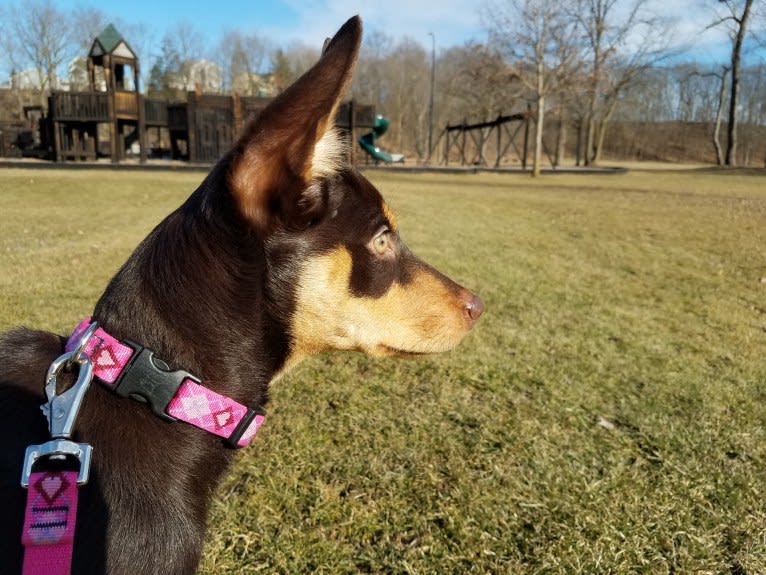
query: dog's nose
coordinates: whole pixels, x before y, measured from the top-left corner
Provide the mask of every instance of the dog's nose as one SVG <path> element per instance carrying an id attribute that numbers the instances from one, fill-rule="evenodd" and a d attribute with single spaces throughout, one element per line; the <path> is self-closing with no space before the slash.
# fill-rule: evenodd
<path id="1" fill-rule="evenodd" d="M 465 312 L 467 317 L 471 323 L 475 322 L 482 314 L 484 310 L 484 302 L 479 296 L 469 292 L 469 296 L 465 304 Z"/>

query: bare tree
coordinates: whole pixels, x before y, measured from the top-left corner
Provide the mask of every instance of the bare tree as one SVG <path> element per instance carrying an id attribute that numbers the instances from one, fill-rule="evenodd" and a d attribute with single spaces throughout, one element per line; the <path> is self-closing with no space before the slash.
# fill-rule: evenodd
<path id="1" fill-rule="evenodd" d="M 551 0 L 509 0 L 491 6 L 491 20 L 489 30 L 492 42 L 498 45 L 505 55 L 513 76 L 517 78 L 531 91 L 536 103 L 535 143 L 532 176 L 540 175 L 544 124 L 546 108 L 546 98 L 554 92 L 575 67 L 578 57 L 573 21 L 569 16 L 569 3 Z"/>
<path id="2" fill-rule="evenodd" d="M 268 42 L 252 34 L 244 34 L 238 30 L 228 30 L 223 33 L 217 52 L 220 66 L 224 73 L 225 83 L 228 88 L 243 95 L 258 95 L 262 88 L 259 74 L 262 73 L 271 49 Z"/>
<path id="3" fill-rule="evenodd" d="M 730 70 L 728 66 L 724 66 L 719 74 L 713 73 L 712 75 L 719 79 L 718 101 L 716 109 L 713 134 L 713 144 L 715 148 L 718 166 L 722 166 L 725 162 L 725 157 L 720 142 L 720 131 L 722 114 L 726 97 L 726 92 L 727 80 Z"/>
<path id="4" fill-rule="evenodd" d="M 89 51 L 95 38 L 109 24 L 110 20 L 108 16 L 101 9 L 90 7 L 77 7 L 72 14 L 72 23 L 76 33 L 75 41 L 79 55 L 85 56 Z"/>
<path id="5" fill-rule="evenodd" d="M 698 116 L 695 110 L 701 96 L 704 97 L 704 90 L 699 81 L 709 84 L 711 79 L 716 79 L 718 86 L 713 125 L 712 142 L 716 152 L 717 165 L 721 166 L 725 163 L 724 151 L 720 142 L 720 130 L 724 107 L 726 100 L 726 91 L 730 69 L 728 66 L 708 71 L 700 70 L 697 65 L 687 64 L 683 64 L 673 67 L 672 72 L 680 73 L 678 94 L 679 108 L 675 114 L 671 115 L 669 119 L 679 120 L 684 128 L 687 123 L 695 120 Z M 702 121 L 709 122 L 712 115 L 707 109 L 705 114 L 701 116 Z"/>
<path id="6" fill-rule="evenodd" d="M 427 113 L 430 61 L 423 46 L 411 38 L 404 37 L 396 41 L 381 31 L 374 31 L 365 39 L 357 66 L 357 73 L 350 92 L 351 97 L 365 103 L 375 104 L 377 111 L 391 120 L 386 138 L 387 146 L 400 151 L 414 152 L 419 158 L 427 155 Z"/>
<path id="7" fill-rule="evenodd" d="M 164 35 L 162 42 L 162 53 L 163 65 L 165 69 L 166 83 L 183 86 L 186 90 L 193 88 L 193 64 L 202 58 L 204 42 L 203 36 L 195 26 L 189 20 L 181 20 Z"/>
<path id="8" fill-rule="evenodd" d="M 301 43 L 292 43 L 285 49 L 277 49 L 271 53 L 271 68 L 272 80 L 278 92 L 281 92 L 313 65 L 319 57 L 320 53 L 317 47 L 311 46 Z"/>
<path id="9" fill-rule="evenodd" d="M 572 17 L 576 19 L 584 32 L 588 54 L 588 96 L 586 118 L 586 164 L 595 164 L 599 161 L 607 126 L 622 94 L 627 90 L 649 69 L 669 54 L 666 47 L 669 30 L 661 20 L 649 16 L 647 12 L 647 0 L 633 0 L 627 10 L 622 10 L 625 4 L 619 0 L 578 0 Z"/>
<path id="10" fill-rule="evenodd" d="M 17 70 L 18 60 L 16 56 L 15 40 L 13 37 L 10 25 L 10 7 L 0 6 L 0 64 L 3 68 L 2 71 L 7 74 L 13 84 L 13 76 Z"/>
<path id="11" fill-rule="evenodd" d="M 394 42 L 392 38 L 378 30 L 372 30 L 365 38 L 361 48 L 359 59 L 356 66 L 355 76 L 351 86 L 351 92 L 354 97 L 364 102 L 375 103 L 379 106 L 384 103 L 387 96 L 386 83 L 383 71 L 384 64 L 393 52 Z"/>
<path id="12" fill-rule="evenodd" d="M 447 98 L 442 106 L 448 111 L 447 120 L 454 122 L 461 119 L 469 119 L 483 121 L 502 113 L 511 113 L 519 98 L 523 96 L 523 88 L 513 75 L 499 50 L 490 46 L 469 42 L 464 45 L 446 50 L 440 58 L 437 68 L 441 72 L 438 92 Z"/>
<path id="13" fill-rule="evenodd" d="M 737 129 L 737 109 L 740 85 L 740 72 L 743 47 L 748 30 L 749 20 L 755 0 L 719 0 L 719 4 L 723 5 L 726 13 L 720 16 L 711 26 L 723 25 L 727 27 L 732 43 L 730 66 L 731 80 L 729 103 L 727 134 L 728 138 L 725 159 L 725 165 L 733 167 L 736 163 Z"/>
<path id="14" fill-rule="evenodd" d="M 74 43 L 72 33 L 73 27 L 67 13 L 59 11 L 49 0 L 33 0 L 12 6 L 6 9 L 2 37 L 2 42 L 16 72 L 30 69 L 34 72 L 32 80 L 39 95 L 40 104 L 45 106 L 47 94 L 58 85 L 58 70 L 73 54 Z"/>

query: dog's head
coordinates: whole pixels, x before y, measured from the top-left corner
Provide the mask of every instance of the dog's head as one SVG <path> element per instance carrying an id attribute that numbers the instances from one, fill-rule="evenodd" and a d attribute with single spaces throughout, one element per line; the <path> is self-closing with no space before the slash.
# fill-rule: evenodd
<path id="1" fill-rule="evenodd" d="M 306 356 L 328 349 L 357 349 L 375 355 L 432 353 L 448 350 L 457 344 L 475 323 L 484 308 L 481 299 L 415 257 L 401 240 L 395 216 L 372 184 L 345 163 L 343 139 L 333 126 L 335 114 L 352 74 L 362 35 L 361 21 L 355 16 L 326 44 L 319 62 L 270 104 L 247 128 L 226 161 L 228 188 L 238 211 L 263 241 L 267 273 L 267 300 L 286 317 L 290 340 L 289 365 Z"/>

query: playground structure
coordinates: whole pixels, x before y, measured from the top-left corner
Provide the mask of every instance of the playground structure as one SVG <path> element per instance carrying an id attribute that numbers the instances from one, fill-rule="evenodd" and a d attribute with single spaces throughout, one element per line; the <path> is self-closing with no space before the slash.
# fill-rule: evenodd
<path id="1" fill-rule="evenodd" d="M 376 144 L 376 140 L 380 138 L 387 130 L 389 125 L 389 120 L 381 115 L 376 115 L 372 132 L 363 135 L 357 140 L 362 149 L 374 160 L 376 164 L 381 161 L 385 163 L 393 163 L 404 162 L 405 156 L 400 153 L 391 153 L 381 149 Z"/>
<path id="2" fill-rule="evenodd" d="M 245 125 L 265 108 L 271 98 L 233 94 L 205 94 L 199 89 L 186 93 L 185 102 L 171 102 L 165 99 L 148 97 L 138 91 L 140 72 L 138 57 L 111 23 L 93 41 L 87 60 L 88 91 L 54 91 L 49 96 L 47 110 L 40 106 L 26 106 L 24 112 L 29 124 L 21 131 L 0 133 L 0 155 L 21 155 L 48 159 L 58 162 L 91 161 L 108 157 L 115 164 L 132 157 L 143 163 L 149 158 L 164 158 L 204 164 L 214 163 L 229 149 Z M 509 151 L 514 151 L 522 168 L 527 169 L 530 143 L 530 127 L 535 121 L 535 116 L 528 105 L 525 112 L 499 116 L 493 120 L 471 123 L 447 124 L 429 154 L 428 164 L 435 150 L 442 148 L 439 164 L 447 166 L 456 161 L 462 166 L 498 168 L 509 163 Z M 357 161 L 356 141 L 364 153 L 364 159 L 376 164 L 404 162 L 404 155 L 387 151 L 378 146 L 378 140 L 387 132 L 389 121 L 376 113 L 374 107 L 347 100 L 339 107 L 335 122 L 348 141 L 348 160 Z M 556 164 L 543 141 L 543 148 L 555 169 Z M 36 131 L 28 126 L 37 125 Z"/>
<path id="3" fill-rule="evenodd" d="M 53 159 L 57 161 L 84 159 L 95 159 L 99 153 L 100 141 L 104 132 L 100 124 L 107 126 L 108 138 L 112 160 L 116 162 L 125 157 L 125 150 L 132 147 L 133 142 L 138 142 L 141 160 L 146 160 L 146 148 L 144 140 L 146 121 L 146 106 L 138 90 L 140 72 L 138 60 L 134 51 L 110 23 L 93 42 L 87 60 L 87 69 L 90 88 L 89 92 L 53 92 L 48 100 L 47 130 L 40 129 L 48 135 L 40 140 L 51 139 Z"/>
<path id="4" fill-rule="evenodd" d="M 469 124 L 465 120 L 459 124 L 447 124 L 434 145 L 431 153 L 438 148 L 443 140 L 443 151 L 439 163 L 447 167 L 456 157 L 461 166 L 478 166 L 500 168 L 511 147 L 515 151 L 522 169 L 527 169 L 530 141 L 530 130 L 535 121 L 535 116 L 528 105 L 525 112 L 506 115 L 499 115 L 493 120 Z M 552 166 L 556 168 L 556 161 L 543 140 L 543 150 L 549 158 Z M 519 136 L 523 129 L 520 143 Z M 494 162 L 490 161 L 494 155 Z"/>
<path id="5" fill-rule="evenodd" d="M 115 164 L 133 156 L 143 163 L 150 157 L 184 160 L 193 163 L 214 163 L 229 149 L 246 123 L 263 109 L 271 99 L 263 97 L 243 97 L 236 94 L 204 94 L 199 90 L 186 93 L 186 102 L 170 102 L 164 99 L 146 97 L 138 91 L 140 72 L 138 57 L 111 23 L 93 41 L 87 60 L 89 90 L 81 92 L 53 91 L 48 98 L 48 109 L 25 110 L 25 115 L 38 126 L 37 131 L 27 129 L 15 132 L 12 140 L 0 135 L 0 155 L 18 155 L 49 159 L 57 162 L 86 161 L 108 158 Z M 340 104 L 335 123 L 351 144 L 360 130 L 376 129 L 375 107 L 349 101 Z M 348 145 L 349 161 L 355 161 L 356 147 Z M 153 141 L 167 144 L 150 146 L 149 137 L 153 130 L 155 134 Z"/>
<path id="6" fill-rule="evenodd" d="M 186 93 L 185 102 L 171 102 L 166 99 L 148 97 L 138 92 L 140 67 L 137 55 L 111 23 L 93 40 L 87 59 L 88 91 L 53 91 L 48 98 L 47 110 L 40 106 L 25 106 L 24 112 L 28 122 L 22 130 L 0 132 L 0 155 L 19 155 L 48 159 L 58 162 L 93 161 L 108 157 L 114 164 L 132 158 L 144 163 L 149 158 L 163 158 L 205 164 L 214 163 L 229 149 L 244 126 L 264 109 L 271 99 L 257 96 L 248 97 L 235 94 L 205 94 L 199 89 Z M 508 152 L 513 148 L 523 169 L 527 167 L 530 127 L 536 119 L 528 106 L 525 112 L 499 116 L 493 120 L 470 124 L 466 121 L 445 127 L 430 153 L 442 146 L 440 164 L 447 166 L 456 160 L 463 166 L 499 167 L 508 162 Z M 376 114 L 374 106 L 347 101 L 340 106 L 335 119 L 336 125 L 346 137 L 349 162 L 357 162 L 357 142 L 368 162 L 390 164 L 404 161 L 404 155 L 387 151 L 377 144 L 390 125 L 385 117 Z"/>

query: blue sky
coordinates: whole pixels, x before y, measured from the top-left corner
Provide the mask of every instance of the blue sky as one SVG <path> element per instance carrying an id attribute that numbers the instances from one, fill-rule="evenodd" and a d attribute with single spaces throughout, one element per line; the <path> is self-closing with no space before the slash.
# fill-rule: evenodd
<path id="1" fill-rule="evenodd" d="M 437 49 L 461 43 L 471 38 L 480 39 L 485 37 L 478 8 L 482 1 L 460 0 L 383 0 L 372 2 L 345 0 L 223 0 L 216 1 L 142 0 L 123 1 L 116 0 L 52 0 L 61 10 L 84 6 L 96 6 L 109 16 L 131 23 L 144 22 L 154 31 L 158 40 L 179 20 L 185 19 L 205 34 L 208 44 L 213 47 L 222 30 L 235 28 L 243 32 L 263 35 L 279 46 L 286 46 L 296 41 L 320 48 L 325 37 L 330 36 L 350 15 L 361 14 L 367 28 L 380 30 L 396 38 L 406 35 L 414 38 L 430 48 L 431 42 L 428 32 L 435 32 Z"/>
<path id="2" fill-rule="evenodd" d="M 280 47 L 300 41 L 310 46 L 320 46 L 325 37 L 329 36 L 352 14 L 361 14 L 367 30 L 377 29 L 395 38 L 407 35 L 430 49 L 431 43 L 429 32 L 434 32 L 437 50 L 473 39 L 480 41 L 486 38 L 482 17 L 483 7 L 489 3 L 483 0 L 249 0 L 190 1 L 186 0 L 53 0 L 53 4 L 64 10 L 81 6 L 96 6 L 111 17 L 130 23 L 142 22 L 148 26 L 157 42 L 178 20 L 187 19 L 205 35 L 208 48 L 214 46 L 222 30 L 235 28 L 245 33 L 253 33 L 264 36 Z M 702 59 L 716 59 L 722 56 L 726 39 L 722 30 L 705 31 L 705 27 L 714 19 L 710 0 L 648 0 L 649 8 L 658 14 L 678 21 L 678 28 L 672 40 L 679 44 L 695 42 L 694 55 Z"/>
<path id="3" fill-rule="evenodd" d="M 161 37 L 182 19 L 189 22 L 204 35 L 207 49 L 212 51 L 224 30 L 235 29 L 248 34 L 253 33 L 267 39 L 275 46 L 286 47 L 295 42 L 318 48 L 351 15 L 358 14 L 362 16 L 367 31 L 379 30 L 396 39 L 407 36 L 422 44 L 427 50 L 431 48 L 430 32 L 434 32 L 437 51 L 472 39 L 480 42 L 486 39 L 485 25 L 487 5 L 497 0 L 225 0 L 50 0 L 61 10 L 95 6 L 115 21 L 130 24 L 143 24 L 150 32 L 144 57 L 158 54 Z M 719 3 L 714 0 L 646 0 L 649 12 L 676 21 L 675 31 L 669 41 L 677 47 L 688 46 L 694 47 L 675 59 L 680 60 L 694 59 L 704 62 L 722 62 L 728 57 L 729 43 L 724 29 L 705 30 L 709 23 L 716 19 L 714 11 Z M 624 0 L 619 6 L 626 8 L 636 0 Z M 23 4 L 23 0 L 9 1 Z M 9 0 L 0 0 L 1 5 Z"/>

